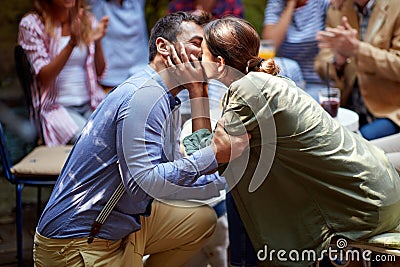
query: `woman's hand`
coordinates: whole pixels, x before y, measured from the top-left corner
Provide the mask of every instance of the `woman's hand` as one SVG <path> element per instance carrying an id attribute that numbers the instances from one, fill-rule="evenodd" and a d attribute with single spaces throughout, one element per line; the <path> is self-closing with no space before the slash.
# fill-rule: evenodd
<path id="1" fill-rule="evenodd" d="M 95 28 L 92 34 L 92 40 L 95 42 L 102 39 L 105 35 L 107 31 L 107 29 L 109 22 L 109 18 L 108 16 L 104 16 L 98 23 Z"/>
<path id="2" fill-rule="evenodd" d="M 205 81 L 203 69 L 199 60 L 193 54 L 187 55 L 184 45 L 181 43 L 179 43 L 180 49 L 180 57 L 178 54 L 174 46 L 172 45 L 168 46 L 169 55 L 167 58 L 166 66 L 167 66 L 171 76 L 174 78 L 176 83 L 174 87 L 182 86 L 188 90 L 191 97 L 203 97 L 205 93 L 203 85 Z"/>
<path id="3" fill-rule="evenodd" d="M 172 82 L 169 86 L 170 89 L 175 88 L 186 88 L 189 92 L 191 110 L 192 124 L 192 130 L 195 131 L 199 129 L 205 128 L 211 131 L 210 114 L 209 108 L 208 89 L 205 82 L 203 69 L 199 59 L 192 54 L 190 54 L 190 60 L 183 44 L 179 42 L 179 50 L 180 56 L 173 45 L 168 45 L 168 50 L 169 54 L 166 61 L 167 70 L 169 74 L 168 76 L 172 78 Z"/>

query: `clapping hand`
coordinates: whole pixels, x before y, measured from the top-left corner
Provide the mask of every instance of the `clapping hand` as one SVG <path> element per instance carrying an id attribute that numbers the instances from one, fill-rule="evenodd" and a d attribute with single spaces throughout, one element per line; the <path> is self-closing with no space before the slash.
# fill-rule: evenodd
<path id="1" fill-rule="evenodd" d="M 335 54 L 340 56 L 343 58 L 348 58 L 353 56 L 357 56 L 358 52 L 359 45 L 358 34 L 357 30 L 351 27 L 346 17 L 342 17 L 342 24 L 334 28 L 326 27 L 325 31 L 321 31 L 317 32 L 316 38 L 319 42 L 318 47 L 321 48 L 331 48 Z"/>
<path id="2" fill-rule="evenodd" d="M 109 17 L 107 16 L 105 16 L 101 18 L 101 19 L 98 23 L 93 31 L 92 35 L 92 39 L 93 41 L 97 41 L 104 37 L 106 33 L 109 22 Z"/>

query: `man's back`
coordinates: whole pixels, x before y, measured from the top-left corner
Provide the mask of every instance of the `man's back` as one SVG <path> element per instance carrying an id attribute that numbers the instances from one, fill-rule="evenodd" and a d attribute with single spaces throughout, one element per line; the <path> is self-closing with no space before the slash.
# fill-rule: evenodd
<path id="1" fill-rule="evenodd" d="M 122 120 L 127 114 L 130 100 L 135 92 L 134 87 L 125 87 L 116 89 L 109 94 L 89 120 L 80 137 L 76 143 L 63 169 L 53 193 L 38 225 L 38 230 L 43 236 L 62 238 L 83 237 L 88 235 L 88 230 L 98 214 L 122 180 L 119 170 L 118 154 L 118 131 L 122 131 Z M 114 229 L 118 229 L 119 234 L 113 233 L 112 239 L 119 239 L 138 228 L 138 217 L 125 216 L 129 214 L 136 214 L 145 212 L 150 199 L 143 191 L 143 196 L 139 197 L 145 202 L 139 207 L 135 205 L 126 206 L 117 204 L 118 216 L 113 219 L 114 215 L 110 217 Z M 108 232 L 106 237 L 110 238 L 111 231 L 107 231 L 107 223 L 102 229 Z M 120 203 L 127 201 L 128 196 L 124 193 Z M 117 222 L 123 218 L 124 223 Z M 142 72 L 140 76 L 146 74 Z"/>

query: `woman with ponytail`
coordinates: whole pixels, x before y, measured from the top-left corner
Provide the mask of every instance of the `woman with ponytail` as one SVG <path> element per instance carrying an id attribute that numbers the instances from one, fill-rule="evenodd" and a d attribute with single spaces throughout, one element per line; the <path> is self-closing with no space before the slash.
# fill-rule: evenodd
<path id="1" fill-rule="evenodd" d="M 230 163 L 219 166 L 219 174 L 225 177 L 234 203 L 227 196 L 228 217 L 237 212 L 241 217 L 229 221 L 231 266 L 308 266 L 318 258 L 288 256 L 293 249 L 301 256 L 303 251 L 311 251 L 319 258 L 323 250 L 327 248 L 333 238 L 340 237 L 352 240 L 365 240 L 375 235 L 394 230 L 400 223 L 400 178 L 383 152 L 367 142 L 360 136 L 348 130 L 326 112 L 314 99 L 288 79 L 278 75 L 279 69 L 272 60 L 263 61 L 258 56 L 260 40 L 256 30 L 247 21 L 237 18 L 225 18 L 209 22 L 204 29 L 204 39 L 202 43 L 202 63 L 207 77 L 219 80 L 229 87 L 223 101 L 224 128 L 230 135 L 251 134 L 250 151 Z M 185 149 L 189 154 L 208 142 L 211 135 L 205 128 L 183 139 Z M 243 239 L 233 237 L 241 236 L 237 221 L 242 221 L 255 250 L 251 254 L 254 262 L 247 262 L 243 250 L 231 251 L 243 243 Z M 273 254 L 281 250 L 285 252 L 284 256 Z"/>
<path id="2" fill-rule="evenodd" d="M 98 82 L 99 77 L 104 74 L 106 66 L 100 41 L 105 34 L 108 22 L 108 18 L 104 16 L 98 24 L 92 15 L 88 12 L 83 0 L 33 0 L 35 12 L 27 14 L 20 22 L 19 29 L 18 43 L 22 46 L 33 68 L 35 76 L 34 82 L 31 86 L 35 118 L 40 124 L 44 143 L 50 146 L 74 143 L 91 113 L 104 97 L 104 93 Z"/>

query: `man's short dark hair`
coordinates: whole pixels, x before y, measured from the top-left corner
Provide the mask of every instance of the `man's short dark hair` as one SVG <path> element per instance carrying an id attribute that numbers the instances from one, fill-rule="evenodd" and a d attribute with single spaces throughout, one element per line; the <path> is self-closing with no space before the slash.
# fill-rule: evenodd
<path id="1" fill-rule="evenodd" d="M 188 12 L 175 12 L 167 15 L 159 19 L 154 26 L 151 31 L 149 39 L 149 61 L 151 62 L 155 57 L 157 53 L 156 40 L 159 36 L 171 42 L 175 42 L 177 41 L 176 37 L 181 31 L 180 25 L 184 22 L 193 22 L 198 25 L 203 26 L 211 20 L 211 15 L 205 12 L 200 15 L 195 15 Z"/>

